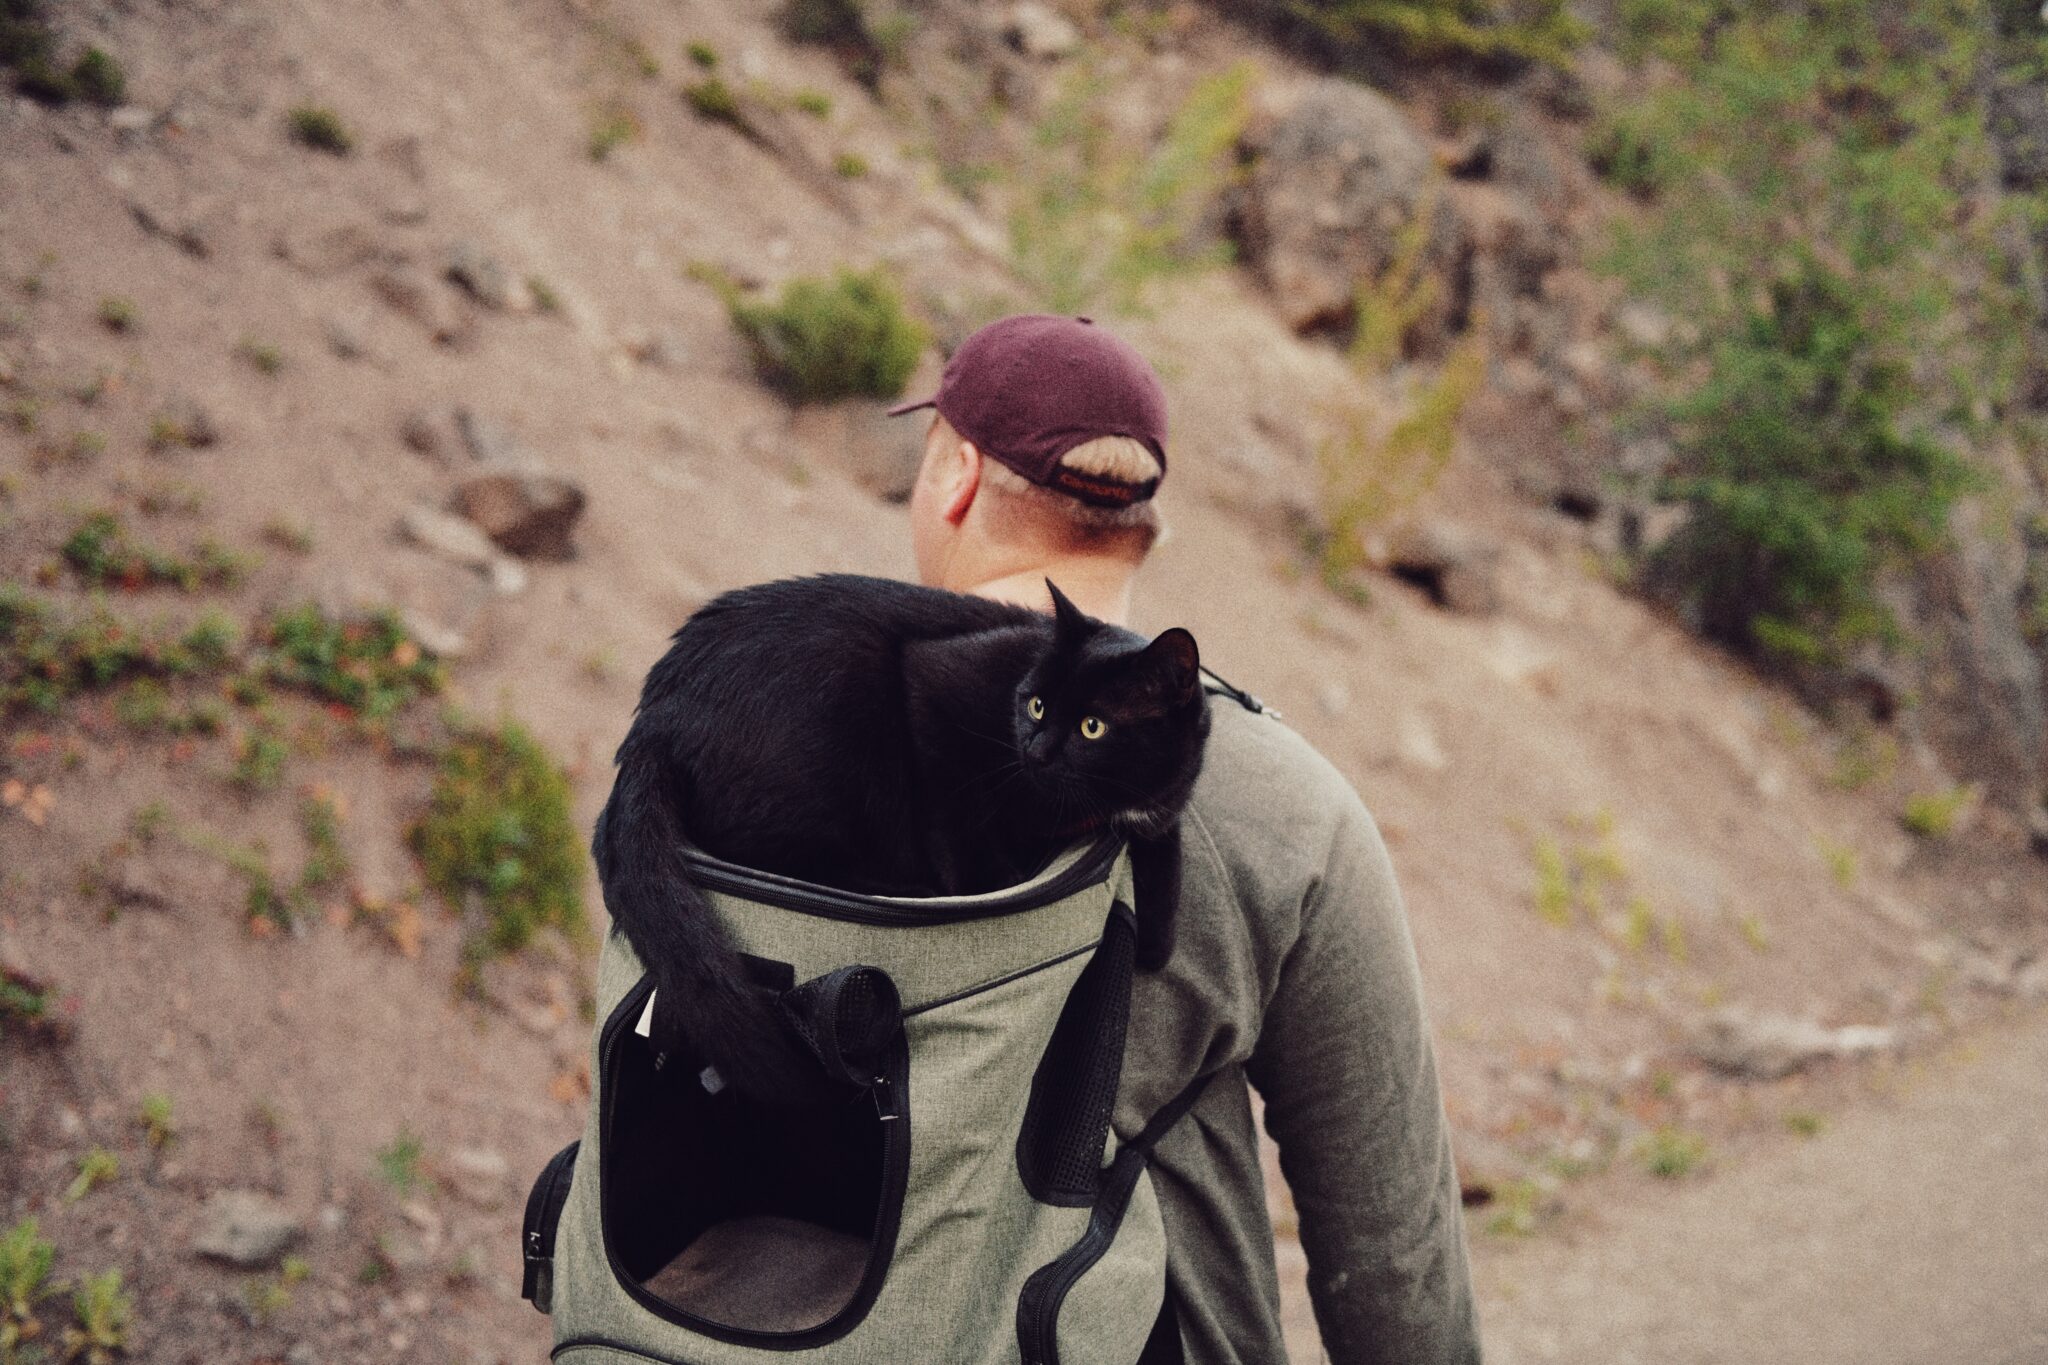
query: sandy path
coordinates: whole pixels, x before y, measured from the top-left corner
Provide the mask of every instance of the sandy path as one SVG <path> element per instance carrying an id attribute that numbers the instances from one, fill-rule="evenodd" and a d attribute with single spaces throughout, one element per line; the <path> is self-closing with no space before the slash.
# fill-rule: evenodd
<path id="1" fill-rule="evenodd" d="M 1988 1029 L 1952 1063 L 1890 1100 L 1842 1115 L 1810 1142 L 1790 1139 L 1675 1192 L 1658 1191 L 1608 1210 L 1570 1242 L 1547 1236 L 1510 1248 L 1483 1239 L 1474 1244 L 1491 1362 L 1500 1365 L 1570 1360 L 1595 1365 L 1749 1365 L 1760 1362 L 1873 1365 L 1940 1360 L 1995 1365 L 2048 1362 L 2048 1013 L 2034 1012 L 2014 1024 Z"/>

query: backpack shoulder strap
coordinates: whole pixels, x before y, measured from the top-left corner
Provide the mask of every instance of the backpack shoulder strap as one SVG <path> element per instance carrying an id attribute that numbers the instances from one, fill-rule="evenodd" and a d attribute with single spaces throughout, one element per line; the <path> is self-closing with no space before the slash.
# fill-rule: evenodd
<path id="1" fill-rule="evenodd" d="M 1265 714 L 1277 719 L 1281 719 L 1281 712 L 1267 705 L 1254 695 L 1233 685 L 1205 665 L 1199 670 L 1204 677 L 1205 690 L 1214 695 L 1223 695 L 1229 697 L 1254 714 Z"/>

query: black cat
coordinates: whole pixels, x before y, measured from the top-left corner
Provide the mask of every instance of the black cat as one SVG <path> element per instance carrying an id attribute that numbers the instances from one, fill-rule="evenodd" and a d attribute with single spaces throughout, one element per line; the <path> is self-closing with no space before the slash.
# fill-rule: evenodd
<path id="1" fill-rule="evenodd" d="M 634 720 L 616 755 L 618 774 L 592 843 L 608 911 L 654 979 L 656 1044 L 686 1038 L 731 1083 L 766 1100 L 811 1096 L 820 1072 L 746 975 L 735 950 L 685 873 L 679 850 L 687 843 L 733 863 L 855 891 L 903 896 L 972 894 L 1028 881 L 1063 847 L 1104 828 L 1129 835 L 1139 891 L 1138 965 L 1155 969 L 1168 955 L 1179 876 L 1178 818 L 1198 774 L 1209 724 L 1194 637 L 1175 627 L 1151 641 L 1083 614 L 1050 583 L 1056 614 L 879 578 L 823 574 L 723 593 L 692 616 L 648 675 Z"/>

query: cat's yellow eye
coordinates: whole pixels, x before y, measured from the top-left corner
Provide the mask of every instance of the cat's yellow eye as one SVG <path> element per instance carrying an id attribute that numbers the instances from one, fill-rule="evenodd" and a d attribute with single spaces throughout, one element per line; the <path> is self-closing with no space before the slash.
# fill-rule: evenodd
<path id="1" fill-rule="evenodd" d="M 1088 716 L 1083 718 L 1080 725 L 1080 731 L 1084 738 L 1092 740 L 1100 739 L 1106 731 L 1106 724 L 1098 718 L 1093 716 Z"/>
<path id="2" fill-rule="evenodd" d="M 1045 707 L 1041 697 L 1033 696 L 1028 699 L 1027 706 L 1027 714 L 1035 721 L 1044 719 Z"/>

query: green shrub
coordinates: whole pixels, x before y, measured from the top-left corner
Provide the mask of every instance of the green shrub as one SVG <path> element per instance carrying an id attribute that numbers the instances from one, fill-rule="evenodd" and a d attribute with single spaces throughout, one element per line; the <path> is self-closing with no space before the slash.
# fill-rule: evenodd
<path id="1" fill-rule="evenodd" d="M 408 1128 L 402 1126 L 392 1142 L 375 1154 L 376 1165 L 382 1178 L 400 1195 L 411 1195 L 418 1187 L 421 1180 L 420 1164 L 425 1151 L 421 1139 Z"/>
<path id="2" fill-rule="evenodd" d="M 137 310 L 132 300 L 119 297 L 106 297 L 100 302 L 97 312 L 98 320 L 109 329 L 118 332 L 124 332 L 133 328 L 137 318 Z"/>
<path id="3" fill-rule="evenodd" d="M 716 68 L 719 63 L 719 55 L 711 45 L 702 41 L 692 41 L 686 45 L 686 54 L 691 62 L 699 68 L 708 71 Z"/>
<path id="4" fill-rule="evenodd" d="M 819 91 L 806 89 L 796 92 L 791 99 L 792 106 L 800 112 L 821 119 L 828 118 L 832 110 L 832 102 L 830 97 Z"/>
<path id="5" fill-rule="evenodd" d="M 1759 660 L 1805 677 L 1834 668 L 1858 641 L 1908 644 L 1877 589 L 1886 577 L 1915 570 L 1946 544 L 1946 515 L 1959 496 L 1988 483 L 1967 457 L 1967 441 L 1998 426 L 2030 361 L 2022 281 L 2035 266 L 2012 255 L 2026 206 L 1981 197 L 1993 160 L 1979 98 L 1984 31 L 1972 8 L 1913 7 L 1895 12 L 1844 0 L 1781 6 L 1761 0 L 1624 0 L 1617 17 L 1629 56 L 1666 62 L 1674 75 L 1605 112 L 1595 151 L 1615 182 L 1654 202 L 1649 212 L 1618 217 L 1604 267 L 1683 324 L 1658 359 L 1668 380 L 1629 420 L 1670 435 L 1678 456 L 1658 494 L 1690 503 L 1691 520 L 1653 555 L 1644 583 L 1690 607 L 1704 631 Z"/>
<path id="6" fill-rule="evenodd" d="M 98 47 L 89 47 L 68 67 L 59 56 L 57 36 L 49 21 L 44 0 L 0 0 L 0 66 L 14 69 L 16 87 L 31 98 L 58 105 L 74 99 L 83 99 L 106 106 L 119 104 L 125 92 L 125 77 L 118 62 Z"/>
<path id="7" fill-rule="evenodd" d="M 82 1199 L 94 1188 L 117 1179 L 120 1173 L 119 1161 L 115 1154 L 103 1148 L 94 1147 L 79 1157 L 76 1164 L 76 1177 L 65 1193 L 66 1202 L 76 1202 Z"/>
<path id="8" fill-rule="evenodd" d="M 1651 558 L 1650 575 L 1693 603 L 1705 632 L 1766 662 L 1834 666 L 1858 640 L 1903 644 L 1902 630 L 1878 594 L 1881 572 L 1923 558 L 1946 543 L 1948 510 L 1982 479 L 1961 455 L 1904 425 L 1915 396 L 1907 360 L 1873 328 L 1852 279 L 1810 259 L 1797 274 L 1775 280 L 1746 317 L 1711 340 L 1704 383 L 1670 404 L 1680 460 L 1664 491 L 1691 504 L 1691 519 Z"/>
<path id="9" fill-rule="evenodd" d="M 231 587 L 245 578 L 250 561 L 212 542 L 202 542 L 188 558 L 133 543 L 117 517 L 106 511 L 89 514 L 61 546 L 60 555 L 84 581 L 97 586 L 116 586 L 132 590 L 158 585 L 170 585 L 189 593 L 208 587 Z"/>
<path id="10" fill-rule="evenodd" d="M 800 403 L 860 396 L 892 398 L 900 395 L 928 340 L 928 330 L 906 314 L 894 285 L 880 269 L 863 272 L 842 269 L 832 279 L 802 278 L 789 282 L 774 304 L 741 300 L 726 287 L 731 318 L 750 346 L 762 376 Z"/>
<path id="11" fill-rule="evenodd" d="M 1383 75 L 1416 62 L 1470 61 L 1490 66 L 1511 67 L 1535 63 L 1567 67 L 1575 49 L 1589 34 L 1588 26 L 1570 13 L 1566 0 L 1257 0 L 1240 11 L 1267 23 L 1279 36 L 1338 66 Z"/>
<path id="12" fill-rule="evenodd" d="M 412 826 L 408 836 L 430 886 L 455 907 L 474 894 L 486 909 L 489 918 L 472 939 L 472 957 L 519 950 L 543 926 L 578 934 L 584 922 L 581 888 L 586 853 L 571 812 L 568 782 L 562 771 L 521 726 L 507 720 L 494 730 L 475 730 L 458 735 L 444 749 L 427 812 Z"/>
<path id="13" fill-rule="evenodd" d="M 337 112 L 325 106 L 301 105 L 290 110 L 286 117 L 287 133 L 292 140 L 306 147 L 339 156 L 347 156 L 354 149 L 354 138 Z"/>
<path id="14" fill-rule="evenodd" d="M 880 24 L 871 21 L 864 0 L 788 0 L 780 16 L 784 33 L 793 42 L 830 47 L 853 78 L 872 91 L 876 87 L 893 48 L 900 53 L 902 39 L 900 18 Z"/>
<path id="15" fill-rule="evenodd" d="M 854 179 L 862 178 L 867 175 L 869 167 L 865 158 L 854 152 L 842 152 L 835 157 L 834 166 L 835 171 L 841 178 Z"/>

